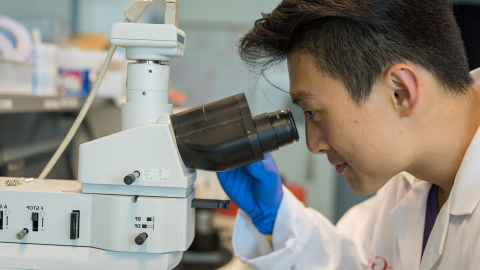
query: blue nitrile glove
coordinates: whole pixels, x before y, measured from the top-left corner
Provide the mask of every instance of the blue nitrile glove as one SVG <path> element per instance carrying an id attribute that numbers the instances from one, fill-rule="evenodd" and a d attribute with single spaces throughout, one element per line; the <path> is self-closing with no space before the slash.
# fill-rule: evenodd
<path id="1" fill-rule="evenodd" d="M 249 215 L 253 223 L 260 233 L 267 235 L 272 235 L 276 216 L 282 200 L 283 194 L 282 184 L 275 161 L 271 155 L 267 153 L 265 160 L 247 165 L 242 167 L 225 172 L 218 172 L 217 175 L 222 186 L 226 193 L 235 204 L 241 209 Z"/>

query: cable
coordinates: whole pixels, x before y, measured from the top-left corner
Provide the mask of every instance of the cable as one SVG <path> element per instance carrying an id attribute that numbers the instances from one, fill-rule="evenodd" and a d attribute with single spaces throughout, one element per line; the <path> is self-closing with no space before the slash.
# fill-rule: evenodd
<path id="1" fill-rule="evenodd" d="M 63 153 L 68 145 L 71 141 L 79 127 L 81 123 L 85 117 L 94 99 L 97 92 L 106 72 L 115 51 L 117 47 L 116 45 L 112 45 L 109 50 L 107 56 L 100 72 L 93 87 L 75 121 L 63 141 L 39 176 L 38 179 L 43 179 L 47 176 Z M 123 23 L 130 23 L 130 19 L 126 19 Z"/>
<path id="2" fill-rule="evenodd" d="M 103 79 L 107 69 L 110 63 L 117 46 L 113 44 L 110 48 L 104 63 L 95 83 L 83 106 L 76 119 L 63 141 L 39 176 L 38 179 L 43 179 L 47 176 L 63 153 L 71 141 L 79 127 L 86 115 L 94 99 L 100 85 Z M 124 23 L 137 22 L 145 12 L 151 4 L 153 0 L 133 0 L 132 2 L 126 10 L 124 14 L 126 17 Z"/>

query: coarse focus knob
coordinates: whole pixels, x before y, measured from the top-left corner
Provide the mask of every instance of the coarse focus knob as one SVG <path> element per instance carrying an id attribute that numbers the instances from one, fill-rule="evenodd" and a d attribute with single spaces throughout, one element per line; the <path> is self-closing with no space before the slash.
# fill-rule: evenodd
<path id="1" fill-rule="evenodd" d="M 140 175 L 140 172 L 138 171 L 136 171 L 124 177 L 124 182 L 126 185 L 130 185 L 133 184 Z"/>
<path id="2" fill-rule="evenodd" d="M 138 245 L 143 245 L 147 239 L 148 238 L 148 234 L 146 233 L 142 233 L 138 235 L 135 239 L 135 243 Z"/>
<path id="3" fill-rule="evenodd" d="M 16 237 L 18 240 L 22 240 L 25 236 L 26 235 L 28 234 L 29 230 L 26 228 L 25 228 L 22 230 L 18 233 L 17 233 Z"/>

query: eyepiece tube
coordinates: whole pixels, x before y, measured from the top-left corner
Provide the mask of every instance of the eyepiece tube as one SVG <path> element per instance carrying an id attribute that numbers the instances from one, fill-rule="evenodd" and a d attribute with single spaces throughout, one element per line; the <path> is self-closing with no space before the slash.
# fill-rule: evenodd
<path id="1" fill-rule="evenodd" d="M 254 117 L 253 120 L 255 123 L 262 147 L 264 153 L 268 153 L 277 150 L 281 147 L 291 144 L 299 140 L 298 132 L 292 115 L 289 109 L 282 110 L 271 113 L 267 113 Z"/>
<path id="2" fill-rule="evenodd" d="M 173 115 L 171 119 L 179 151 L 185 165 L 190 168 L 214 171 L 224 171 L 264 159 L 264 154 L 269 153 L 299 140 L 298 134 L 294 119 L 289 109 L 261 115 L 252 118 L 245 96 L 243 93 Z"/>

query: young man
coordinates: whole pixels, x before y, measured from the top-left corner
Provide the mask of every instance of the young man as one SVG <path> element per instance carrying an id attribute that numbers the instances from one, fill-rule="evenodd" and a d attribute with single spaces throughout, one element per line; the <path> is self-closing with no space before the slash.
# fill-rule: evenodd
<path id="1" fill-rule="evenodd" d="M 340 175 L 344 175 L 352 189 L 359 194 L 368 194 L 378 191 L 374 197 L 352 208 L 335 227 L 319 213 L 302 205 L 290 192 L 282 187 L 274 160 L 269 156 L 262 162 L 218 174 L 221 183 L 227 194 L 243 210 L 238 213 L 233 240 L 236 255 L 256 269 L 369 269 L 374 270 L 449 269 L 480 269 L 480 131 L 480 96 L 469 73 L 462 41 L 448 0 L 284 0 L 272 13 L 264 15 L 240 42 L 240 54 L 250 67 L 260 72 L 287 58 L 291 98 L 305 111 L 307 146 L 313 154 L 325 154 Z"/>

